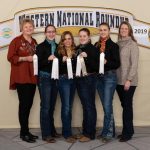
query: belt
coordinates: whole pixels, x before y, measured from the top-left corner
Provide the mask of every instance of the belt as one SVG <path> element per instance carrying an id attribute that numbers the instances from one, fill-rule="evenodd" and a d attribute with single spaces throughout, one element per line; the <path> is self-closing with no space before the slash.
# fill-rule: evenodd
<path id="1" fill-rule="evenodd" d="M 111 70 L 104 72 L 104 74 L 107 74 L 116 73 L 116 70 Z"/>
<path id="2" fill-rule="evenodd" d="M 110 71 L 105 71 L 104 74 L 98 74 L 98 76 L 103 77 L 105 75 L 113 74 L 116 73 L 116 70 L 108 70 Z"/>
<path id="3" fill-rule="evenodd" d="M 87 73 L 87 75 L 83 76 L 76 76 L 76 78 L 82 78 L 87 77 L 92 75 L 96 75 L 95 71 L 94 73 Z"/>

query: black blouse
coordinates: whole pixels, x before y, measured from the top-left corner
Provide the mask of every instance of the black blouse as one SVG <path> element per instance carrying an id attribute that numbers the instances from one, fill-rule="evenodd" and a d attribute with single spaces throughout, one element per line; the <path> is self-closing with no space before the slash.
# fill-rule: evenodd
<path id="1" fill-rule="evenodd" d="M 59 74 L 62 75 L 68 75 L 67 66 L 67 61 L 63 62 L 63 56 L 57 52 L 56 56 L 59 60 Z M 73 73 L 74 75 L 76 71 L 76 55 L 73 55 L 71 59 Z"/>
<path id="2" fill-rule="evenodd" d="M 39 71 L 44 71 L 46 72 L 51 73 L 52 67 L 52 61 L 48 61 L 48 58 L 51 54 L 51 44 L 49 44 L 45 39 L 45 41 L 39 44 L 36 49 L 36 53 L 38 57 L 38 65 Z M 56 42 L 56 50 L 54 54 L 56 56 L 57 51 L 57 47 L 58 45 Z"/>
<path id="3" fill-rule="evenodd" d="M 111 70 L 116 70 L 120 65 L 120 57 L 119 50 L 119 46 L 115 43 L 109 38 L 106 42 L 106 46 L 105 50 L 104 54 L 105 52 L 105 58 L 107 61 L 105 65 L 104 66 L 104 70 L 105 72 Z M 95 43 L 95 48 L 96 46 L 98 53 L 99 51 L 99 57 L 100 55 L 100 46 L 97 46 L 97 43 Z"/>
<path id="4" fill-rule="evenodd" d="M 99 64 L 99 53 L 96 48 L 95 46 L 90 43 L 83 45 L 79 45 L 77 48 L 77 55 L 78 55 L 83 52 L 85 52 L 87 55 L 87 57 L 84 57 L 85 65 L 86 65 L 87 73 L 96 73 L 98 72 Z"/>

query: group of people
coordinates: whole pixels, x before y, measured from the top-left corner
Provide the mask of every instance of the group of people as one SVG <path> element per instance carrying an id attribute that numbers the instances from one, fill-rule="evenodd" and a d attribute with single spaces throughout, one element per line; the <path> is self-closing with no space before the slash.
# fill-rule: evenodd
<path id="1" fill-rule="evenodd" d="M 41 101 L 40 106 L 40 121 L 42 140 L 51 143 L 56 142 L 56 138 L 60 136 L 55 129 L 54 120 L 54 113 L 57 96 L 58 91 L 59 92 L 61 103 L 62 136 L 65 138 L 66 142 L 73 143 L 78 139 L 81 142 L 87 142 L 96 138 L 96 127 L 97 115 L 95 103 L 95 95 L 97 90 L 103 107 L 104 115 L 103 127 L 101 132 L 97 137 L 105 143 L 111 141 L 115 136 L 115 125 L 113 111 L 113 98 L 115 90 L 117 91 L 123 110 L 122 116 L 123 120 L 123 127 L 121 135 L 116 136 L 120 142 L 124 142 L 130 140 L 134 134 L 133 119 L 133 105 L 132 107 L 134 93 L 137 86 L 137 74 L 139 51 L 136 41 L 133 35 L 133 31 L 131 25 L 127 22 L 122 22 L 119 28 L 118 39 L 117 43 L 113 42 L 110 37 L 110 26 L 106 23 L 101 23 L 99 27 L 99 40 L 94 45 L 91 43 L 90 32 L 88 28 L 83 28 L 79 30 L 79 45 L 76 46 L 73 35 L 70 31 L 64 31 L 61 36 L 59 44 L 55 43 L 56 29 L 54 25 L 47 25 L 45 28 L 45 39 L 42 43 L 38 44 L 32 36 L 34 29 L 34 23 L 29 19 L 24 19 L 21 25 L 22 34 L 14 39 L 10 43 L 7 57 L 9 62 L 11 63 L 10 88 L 17 91 L 19 102 L 19 120 L 21 128 L 20 131 L 20 138 L 24 141 L 34 143 L 39 136 L 34 135 L 29 131 L 28 120 L 34 97 L 37 84 L 38 86 Z M 82 105 L 83 110 L 82 135 L 73 135 L 71 126 L 72 118 L 72 108 L 76 89 Z M 57 57 L 59 68 L 59 79 L 53 79 L 52 76 L 53 63 Z M 33 55 L 36 54 L 38 59 L 38 76 L 34 76 L 33 59 Z M 70 62 L 73 75 L 73 79 L 68 77 L 68 59 Z M 81 61 L 81 66 L 80 75 L 77 75 L 77 67 Z"/>

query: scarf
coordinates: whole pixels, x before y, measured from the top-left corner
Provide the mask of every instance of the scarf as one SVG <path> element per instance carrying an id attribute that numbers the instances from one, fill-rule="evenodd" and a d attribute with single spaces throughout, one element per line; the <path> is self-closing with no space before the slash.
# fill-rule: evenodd
<path id="1" fill-rule="evenodd" d="M 108 38 L 101 38 L 100 41 L 100 52 L 104 52 L 106 47 L 106 40 L 107 42 Z"/>
<path id="2" fill-rule="evenodd" d="M 53 56 L 56 50 L 56 47 L 55 40 L 50 40 L 46 39 L 47 41 L 51 46 L 51 53 Z"/>

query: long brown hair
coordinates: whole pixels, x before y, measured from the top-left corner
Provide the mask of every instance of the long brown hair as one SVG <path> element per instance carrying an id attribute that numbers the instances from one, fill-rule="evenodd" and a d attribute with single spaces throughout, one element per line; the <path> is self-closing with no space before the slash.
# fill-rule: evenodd
<path id="1" fill-rule="evenodd" d="M 63 56 L 67 56 L 67 52 L 64 44 L 65 38 L 66 35 L 70 35 L 72 40 L 72 43 L 70 51 L 71 49 L 71 56 L 75 54 L 75 47 L 76 47 L 74 42 L 74 38 L 71 32 L 69 31 L 64 31 L 61 36 L 61 37 L 58 47 L 58 53 L 62 55 Z"/>
<path id="2" fill-rule="evenodd" d="M 122 24 L 123 25 L 127 25 L 129 30 L 128 36 L 130 36 L 133 41 L 137 42 L 133 34 L 133 30 L 131 24 L 129 22 L 125 21 L 123 21 L 120 25 L 119 29 L 118 40 L 122 38 L 120 32 Z"/>

